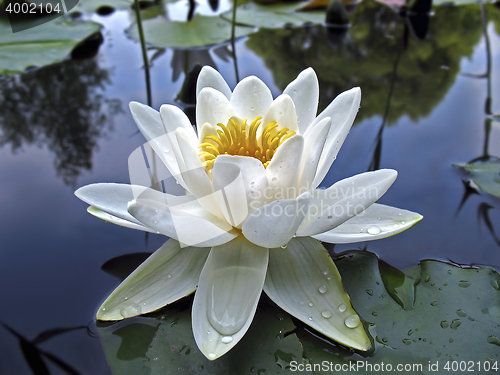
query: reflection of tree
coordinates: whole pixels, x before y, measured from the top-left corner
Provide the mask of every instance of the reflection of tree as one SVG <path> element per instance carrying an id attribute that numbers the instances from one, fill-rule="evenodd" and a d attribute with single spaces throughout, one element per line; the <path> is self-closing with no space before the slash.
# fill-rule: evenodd
<path id="1" fill-rule="evenodd" d="M 92 153 L 97 146 L 97 139 L 105 134 L 109 123 L 108 116 L 121 111 L 120 101 L 105 99 L 99 92 L 108 81 L 108 72 L 99 68 L 95 60 L 79 61 L 68 60 L 62 63 L 49 66 L 1 81 L 0 94 L 0 146 L 10 144 L 14 152 L 26 144 L 46 145 L 55 155 L 54 166 L 66 184 L 75 184 L 76 179 L 82 170 L 91 168 Z"/>
<path id="2" fill-rule="evenodd" d="M 324 107 L 340 92 L 354 86 L 359 86 L 363 89 L 362 109 L 357 117 L 364 118 L 383 114 L 393 70 L 393 64 L 400 50 L 400 39 L 404 26 L 404 20 L 390 9 L 373 2 L 362 2 L 351 18 L 352 26 L 345 37 L 332 43 L 327 40 L 324 28 L 320 26 L 299 29 L 261 30 L 248 38 L 247 46 L 263 57 L 268 68 L 273 71 L 275 82 L 281 89 L 308 65 L 316 69 L 320 83 L 320 107 Z M 453 83 L 459 70 L 460 58 L 470 56 L 481 35 L 481 17 L 479 6 L 461 6 L 457 7 L 437 7 L 431 20 L 427 39 L 423 41 L 410 38 L 408 47 L 401 57 L 388 120 L 389 125 L 405 114 L 414 120 L 428 114 L 444 96 Z"/>

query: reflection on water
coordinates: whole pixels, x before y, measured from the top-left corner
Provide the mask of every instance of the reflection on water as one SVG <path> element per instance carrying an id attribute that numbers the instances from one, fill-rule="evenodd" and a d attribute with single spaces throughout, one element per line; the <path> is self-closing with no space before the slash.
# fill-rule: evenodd
<path id="1" fill-rule="evenodd" d="M 273 73 L 275 82 L 281 90 L 306 66 L 311 66 L 316 70 L 320 83 L 320 107 L 324 107 L 339 93 L 349 87 L 358 86 L 363 90 L 362 106 L 357 121 L 377 115 L 383 116 L 386 105 L 387 93 L 393 72 L 393 64 L 400 52 L 406 20 L 392 10 L 373 2 L 362 2 L 351 16 L 352 26 L 343 38 L 337 38 L 334 43 L 326 37 L 324 26 L 313 26 L 305 29 L 262 30 L 248 38 L 246 45 L 263 58 L 267 66 Z M 427 38 L 424 43 L 414 38 L 409 38 L 407 48 L 401 57 L 398 78 L 394 84 L 394 95 L 388 120 L 389 125 L 405 115 L 414 121 L 429 114 L 443 98 L 455 80 L 459 71 L 461 58 L 471 56 L 474 47 L 481 37 L 481 14 L 479 8 L 474 6 L 440 7 L 435 9 L 435 16 L 431 19 Z"/>
<path id="2" fill-rule="evenodd" d="M 56 64 L 4 80 L 0 82 L 0 146 L 9 145 L 13 152 L 22 150 L 23 146 L 33 144 L 47 147 L 54 155 L 54 166 L 58 174 L 66 184 L 74 185 L 81 171 L 92 169 L 92 154 L 97 146 L 97 140 L 112 130 L 112 117 L 122 111 L 120 101 L 104 98 L 100 92 L 110 83 L 108 71 L 101 69 L 95 60 L 77 61 L 68 60 L 60 64 Z"/>

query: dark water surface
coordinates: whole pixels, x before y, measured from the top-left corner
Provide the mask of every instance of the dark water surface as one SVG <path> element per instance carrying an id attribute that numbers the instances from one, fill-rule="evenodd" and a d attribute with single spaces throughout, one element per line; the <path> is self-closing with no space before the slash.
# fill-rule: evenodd
<path id="1" fill-rule="evenodd" d="M 466 163 L 479 157 L 500 157 L 500 124 L 494 114 L 500 114 L 500 12 L 494 5 L 486 6 L 486 25 L 479 5 L 436 8 L 425 40 L 419 40 L 410 32 L 405 40 L 405 20 L 389 8 L 366 1 L 351 16 L 352 27 L 344 35 L 329 33 L 321 26 L 261 31 L 236 43 L 239 76 L 256 75 L 269 85 L 275 97 L 305 68 L 312 65 L 320 80 L 321 110 L 340 92 L 360 85 L 363 96 L 356 123 L 322 186 L 372 168 L 393 168 L 400 172 L 397 181 L 380 202 L 422 213 L 424 221 L 398 236 L 378 241 L 334 247 L 334 251 L 365 247 L 393 266 L 403 269 L 427 258 L 500 267 L 500 199 L 466 186 L 454 163 Z M 129 182 L 127 158 L 143 141 L 128 111 L 129 101 L 147 102 L 140 46 L 122 33 L 131 20 L 129 12 L 116 12 L 108 17 L 94 17 L 107 27 L 103 29 L 104 43 L 95 59 L 68 61 L 0 81 L 0 193 L 1 211 L 0 282 L 2 286 L 0 320 L 29 340 L 51 328 L 88 326 L 101 302 L 118 284 L 119 280 L 100 269 L 107 260 L 127 253 L 152 252 L 162 244 L 165 237 L 150 235 L 146 244 L 144 233 L 101 222 L 86 212 L 86 205 L 72 194 L 77 187 L 96 182 Z M 177 100 L 186 72 L 197 63 L 215 65 L 233 88 L 237 81 L 227 45 L 209 49 L 167 50 L 155 60 L 151 72 L 153 108 L 168 102 L 188 107 Z M 38 347 L 59 357 L 83 374 L 109 374 L 99 340 L 88 335 L 85 329 L 77 329 L 41 343 Z M 0 327 L 0 374 L 30 374 L 17 339 L 13 334 Z M 50 365 L 51 373 L 63 373 L 56 367 Z"/>

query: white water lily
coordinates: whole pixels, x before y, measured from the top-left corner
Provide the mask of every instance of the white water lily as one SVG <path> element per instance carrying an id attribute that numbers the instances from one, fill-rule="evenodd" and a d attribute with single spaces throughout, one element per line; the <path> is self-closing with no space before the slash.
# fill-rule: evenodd
<path id="1" fill-rule="evenodd" d="M 344 289 L 336 266 L 319 240 L 334 243 L 347 243 L 384 238 L 403 231 L 422 219 L 419 214 L 374 203 L 396 179 L 397 171 L 387 169 L 364 173 L 339 181 L 326 190 L 316 189 L 327 173 L 351 127 L 360 104 L 361 93 L 358 87 L 340 94 L 320 115 L 316 116 L 319 96 L 318 80 L 312 68 L 306 69 L 274 101 L 268 87 L 256 77 L 246 77 L 231 91 L 219 73 L 210 67 L 203 67 L 197 83 L 196 132 L 185 114 L 175 106 L 163 105 L 159 111 L 135 102 L 130 104 L 133 117 L 142 133 L 173 176 L 189 193 L 184 196 L 175 196 L 144 187 L 118 184 L 94 184 L 78 189 L 75 194 L 91 206 L 88 211 L 101 219 L 126 227 L 163 234 L 171 238 L 127 278 L 104 302 L 97 314 L 98 320 L 117 320 L 154 311 L 196 291 L 192 313 L 193 332 L 197 345 L 207 358 L 213 360 L 228 352 L 243 336 L 251 324 L 262 290 L 281 308 L 323 334 L 348 347 L 365 351 L 370 347 L 370 341 Z"/>

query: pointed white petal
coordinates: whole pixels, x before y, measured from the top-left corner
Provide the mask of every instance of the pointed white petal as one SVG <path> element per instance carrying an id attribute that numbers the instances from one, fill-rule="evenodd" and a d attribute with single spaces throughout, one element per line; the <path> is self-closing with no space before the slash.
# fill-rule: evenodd
<path id="1" fill-rule="evenodd" d="M 384 169 L 371 172 L 367 172 L 339 181 L 326 190 L 316 190 L 313 195 L 308 213 L 296 235 L 300 236 L 307 236 L 314 235 L 328 231 L 334 228 L 365 210 L 383 195 L 396 179 L 398 173 L 394 170 Z"/>
<path id="2" fill-rule="evenodd" d="M 127 206 L 129 202 L 137 198 L 139 194 L 146 190 L 153 190 L 140 186 L 111 183 L 99 183 L 95 184 L 87 185 L 76 190 L 74 194 L 81 200 L 90 205 L 119 218 L 136 224 L 142 225 L 143 224 L 128 213 Z"/>
<path id="3" fill-rule="evenodd" d="M 215 126 L 210 125 L 212 124 L 206 123 L 202 126 L 199 136 L 199 143 L 202 143 L 204 139 L 207 135 L 213 135 L 218 136 L 218 134 L 216 130 L 218 128 Z"/>
<path id="4" fill-rule="evenodd" d="M 223 94 L 229 99 L 231 98 L 231 91 L 228 85 L 224 79 L 217 70 L 209 66 L 204 66 L 200 72 L 197 82 L 196 91 L 197 98 L 202 89 L 206 87 L 210 87 L 221 92 Z"/>
<path id="5" fill-rule="evenodd" d="M 375 203 L 360 214 L 350 219 L 332 230 L 312 236 L 321 241 L 338 244 L 359 242 L 379 239 L 388 237 L 399 233 L 411 227 L 420 221 L 424 217 L 417 213 L 393 207 L 383 205 Z"/>
<path id="6" fill-rule="evenodd" d="M 250 326 L 255 313 L 264 282 L 268 263 L 268 249 L 259 247 L 246 240 L 243 236 L 239 237 L 228 243 L 212 249 L 200 276 L 198 288 L 195 295 L 192 311 L 192 322 L 195 341 L 202 352 L 208 359 L 213 360 L 225 354 L 241 339 Z"/>
<path id="7" fill-rule="evenodd" d="M 360 105 L 361 97 L 361 90 L 357 87 L 339 94 L 330 105 L 313 121 L 313 126 L 326 117 L 330 117 L 332 121 L 329 134 L 323 151 L 313 183 L 313 187 L 317 187 L 326 175 L 337 155 L 353 123 Z M 312 127 L 307 130 L 310 131 Z"/>
<path id="8" fill-rule="evenodd" d="M 199 209 L 199 204 L 196 200 L 194 201 L 181 204 L 167 204 L 155 200 L 141 199 L 130 203 L 128 209 L 131 214 L 146 226 L 177 240 L 184 245 L 200 247 L 215 246 L 226 243 L 238 235 L 232 231 L 231 226 L 202 209 Z"/>
<path id="9" fill-rule="evenodd" d="M 133 118 L 141 132 L 152 148 L 170 172 L 185 189 L 186 187 L 180 173 L 179 163 L 182 164 L 182 160 L 179 160 L 180 155 L 178 151 L 178 146 L 175 137 L 175 133 L 167 133 L 162 121 L 160 113 L 150 107 L 137 102 L 131 102 L 129 105 Z"/>
<path id="10" fill-rule="evenodd" d="M 307 68 L 298 75 L 297 78 L 288 85 L 283 92 L 291 97 L 295 105 L 297 114 L 299 133 L 304 134 L 306 130 L 312 123 L 316 116 L 319 99 L 319 86 L 317 77 L 315 71 L 311 68 Z"/>
<path id="11" fill-rule="evenodd" d="M 308 133 L 304 143 L 304 156 L 300 165 L 300 178 L 298 186 L 300 191 L 310 190 L 316 187 L 312 185 L 314 177 L 316 174 L 317 168 L 331 124 L 331 118 L 326 117 L 314 126 L 314 130 Z"/>
<path id="12" fill-rule="evenodd" d="M 160 108 L 160 114 L 162 122 L 167 133 L 175 132 L 177 128 L 182 128 L 186 130 L 193 145 L 196 146 L 198 145 L 198 138 L 191 123 L 189 119 L 181 109 L 175 106 L 171 105 L 162 105 Z"/>
<path id="13" fill-rule="evenodd" d="M 202 126 L 206 123 L 216 126 L 219 123 L 226 125 L 228 121 L 235 113 L 227 97 L 219 91 L 209 87 L 205 87 L 200 92 L 197 99 L 196 112 L 196 121 L 198 134 L 201 133 Z"/>
<path id="14" fill-rule="evenodd" d="M 264 116 L 262 121 L 262 125 L 259 127 L 257 135 L 259 138 L 262 133 L 263 128 L 271 121 L 276 121 L 279 126 L 275 129 L 279 130 L 285 128 L 287 128 L 297 133 L 299 132 L 295 107 L 293 100 L 287 94 L 282 94 L 272 102 Z"/>
<path id="15" fill-rule="evenodd" d="M 212 183 L 204 169 L 200 159 L 197 153 L 198 149 L 193 147 L 193 146 L 189 141 L 188 133 L 183 129 L 178 129 L 176 132 L 177 139 L 184 164 L 182 167 L 181 174 L 189 190 L 198 200 L 201 205 L 209 212 L 223 219 L 223 216 L 218 207 L 212 187 Z"/>
<path id="16" fill-rule="evenodd" d="M 237 116 L 243 119 L 247 119 L 249 124 L 255 118 L 259 116 L 264 116 L 268 108 L 271 104 L 273 100 L 272 95 L 269 89 L 261 80 L 254 76 L 250 76 L 245 78 L 239 82 L 235 88 L 231 97 L 231 104 Z"/>
<path id="17" fill-rule="evenodd" d="M 288 139 L 278 147 L 277 151 L 265 171 L 269 184 L 269 188 L 266 192 L 268 200 L 283 199 L 289 199 L 294 198 L 304 192 L 297 189 L 300 162 L 303 154 L 304 140 L 301 135 L 295 135 Z"/>
<path id="18" fill-rule="evenodd" d="M 266 203 L 266 199 L 265 195 L 268 184 L 265 172 L 265 169 L 260 161 L 251 157 L 241 156 L 221 155 L 216 158 L 212 172 L 213 180 L 213 191 L 219 191 L 223 194 L 216 194 L 218 205 L 228 223 L 235 227 L 240 228 L 245 219 L 256 209 L 262 206 Z"/>
<path id="19" fill-rule="evenodd" d="M 170 239 L 144 262 L 120 284 L 101 306 L 97 313 L 97 320 L 118 320 L 155 311 L 192 293 L 196 290 L 200 274 L 209 252 L 209 248 L 197 248 L 189 247 L 181 249 L 180 245 L 177 241 Z"/>
<path id="20" fill-rule="evenodd" d="M 277 248 L 269 250 L 269 264 L 264 289 L 265 293 L 279 306 L 284 310 L 326 336 L 348 347 L 365 351 L 370 347 L 370 341 L 363 328 L 358 316 L 351 305 L 349 296 L 344 289 L 339 272 L 325 248 L 317 241 L 309 237 L 292 239 L 288 244 L 286 249 Z"/>
<path id="21" fill-rule="evenodd" d="M 87 207 L 87 212 L 96 217 L 102 220 L 121 226 L 132 229 L 134 229 L 154 233 L 156 233 L 156 231 L 145 226 L 141 224 L 137 224 L 117 217 L 107 213 L 92 206 Z"/>
<path id="22" fill-rule="evenodd" d="M 308 205 L 311 197 L 310 193 L 306 192 L 295 199 L 290 199 L 276 200 L 254 211 L 245 222 L 242 227 L 242 233 L 247 239 L 257 245 L 268 248 L 284 246 L 295 234 L 300 224 L 303 220 L 307 212 Z"/>

